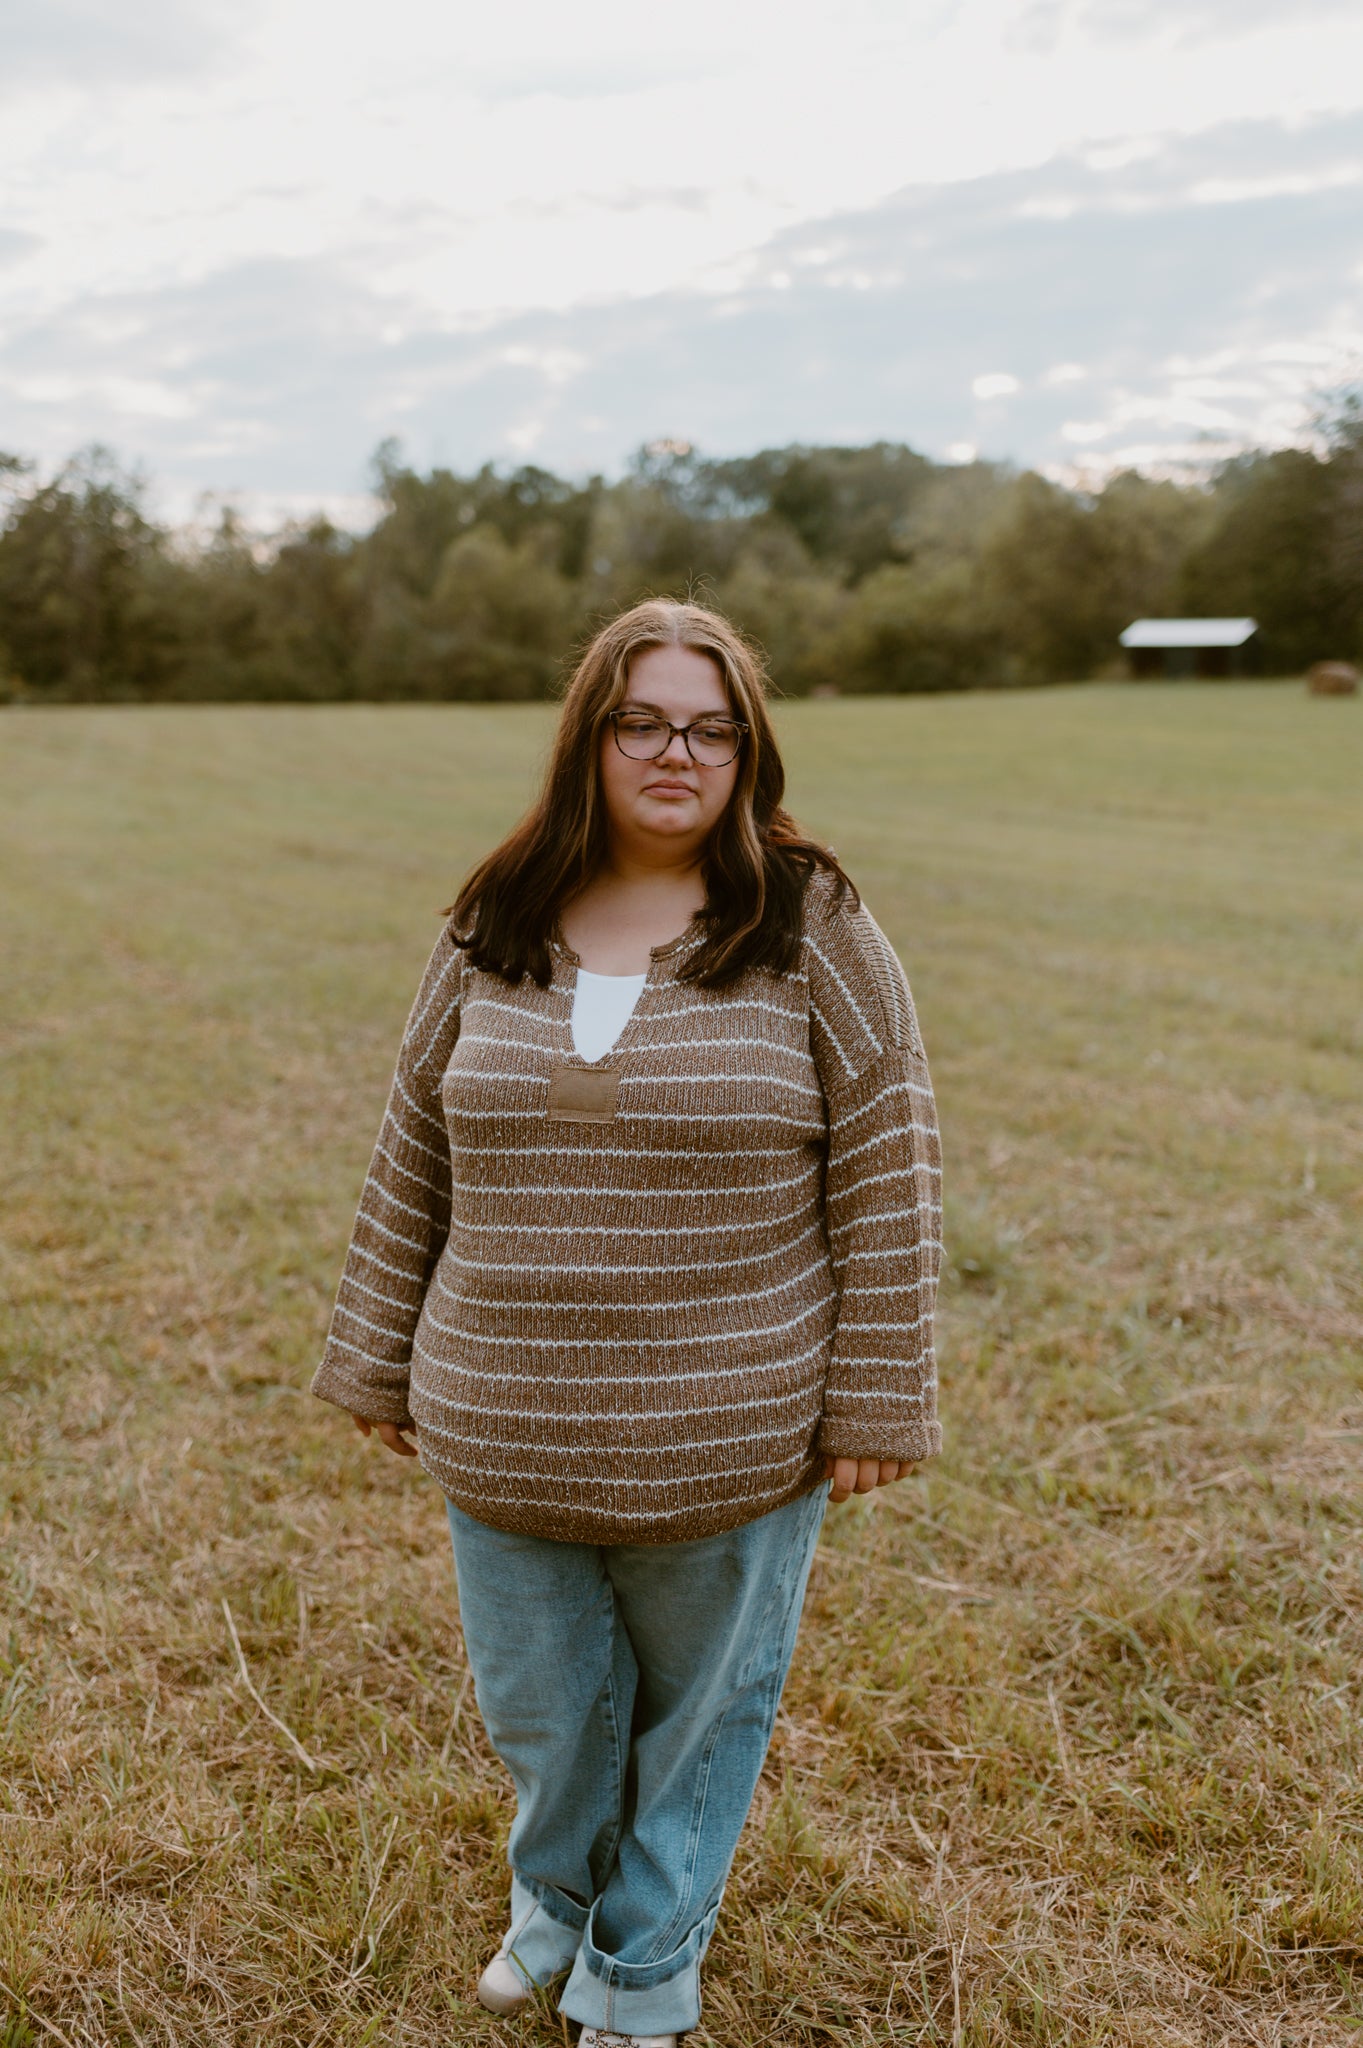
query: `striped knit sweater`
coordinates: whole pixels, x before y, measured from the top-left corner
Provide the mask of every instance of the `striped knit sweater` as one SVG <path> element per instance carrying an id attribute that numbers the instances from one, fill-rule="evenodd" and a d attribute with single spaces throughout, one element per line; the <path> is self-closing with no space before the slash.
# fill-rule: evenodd
<path id="1" fill-rule="evenodd" d="M 894 952 L 872 918 L 817 876 L 807 891 L 800 965 L 785 977 L 757 971 L 718 991 L 678 978 L 702 930 L 654 950 L 640 1002 L 610 1054 L 590 1067 L 572 1049 L 571 1014 L 577 956 L 557 946 L 547 989 L 473 969 L 447 928 L 433 952 L 407 1026 L 313 1391 L 359 1416 L 414 1427 L 422 1463 L 459 1508 L 495 1527 L 569 1541 L 662 1543 L 701 1537 L 755 1518 L 818 1484 L 825 1455 L 920 1460 L 940 1448 L 931 1323 L 940 1255 L 940 1157 L 933 1097 L 908 986 Z"/>

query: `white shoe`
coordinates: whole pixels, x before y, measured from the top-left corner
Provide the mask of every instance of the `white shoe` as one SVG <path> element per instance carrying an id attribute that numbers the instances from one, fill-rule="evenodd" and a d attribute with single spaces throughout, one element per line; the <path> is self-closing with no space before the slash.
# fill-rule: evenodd
<path id="1" fill-rule="evenodd" d="M 578 2048 L 677 2048 L 678 2038 L 676 2034 L 642 2036 L 600 2030 L 589 2026 L 579 2035 Z"/>
<path id="2" fill-rule="evenodd" d="M 519 2010 L 529 2002 L 533 1992 L 527 1981 L 507 1957 L 499 1954 L 490 1961 L 479 1979 L 476 1992 L 477 1999 L 486 2009 L 501 2015 L 509 2015 Z"/>

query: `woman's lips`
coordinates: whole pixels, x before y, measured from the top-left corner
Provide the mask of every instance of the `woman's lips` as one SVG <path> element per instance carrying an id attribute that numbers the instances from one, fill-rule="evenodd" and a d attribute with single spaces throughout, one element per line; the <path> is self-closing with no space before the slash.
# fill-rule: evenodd
<path id="1" fill-rule="evenodd" d="M 657 780 L 643 786 L 645 793 L 673 794 L 690 796 L 696 794 L 692 786 L 681 782 Z"/>

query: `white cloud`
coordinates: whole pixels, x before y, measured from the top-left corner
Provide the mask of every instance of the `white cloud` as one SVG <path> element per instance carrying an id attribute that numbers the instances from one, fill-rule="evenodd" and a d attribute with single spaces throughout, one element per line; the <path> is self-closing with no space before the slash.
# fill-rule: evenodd
<path id="1" fill-rule="evenodd" d="M 974 377 L 971 384 L 972 395 L 983 402 L 1009 396 L 1018 392 L 1020 388 L 1019 380 L 1008 372 L 992 372 L 980 374 Z"/>
<path id="2" fill-rule="evenodd" d="M 612 466 L 633 441 L 691 411 L 699 438 L 745 446 L 755 438 L 919 433 L 934 447 L 982 433 L 961 385 L 961 360 L 1014 365 L 980 372 L 979 403 L 1006 399 L 1011 452 L 1052 460 L 1068 412 L 1093 421 L 1170 384 L 1176 350 L 1277 348 L 1286 385 L 1303 394 L 1357 314 L 1359 123 L 1312 117 L 1363 105 L 1363 14 L 1322 0 L 1289 11 L 1259 0 L 845 0 L 836 17 L 812 0 L 695 0 L 683 15 L 622 0 L 519 0 L 514 8 L 390 0 L 380 21 L 347 0 L 145 0 L 55 0 L 25 9 L 0 132 L 0 173 L 12 197 L 0 251 L 0 319 L 14 378 L 56 377 L 61 398 L 15 398 L 5 436 L 52 456 L 99 432 L 179 467 L 187 444 L 160 435 L 171 391 L 200 448 L 249 448 L 255 489 L 344 488 L 371 439 L 400 424 L 420 449 Z M 1273 399 L 1222 393 L 1235 419 L 1268 418 Z M 1192 212 L 1217 216 L 1215 248 L 1187 223 Z M 1256 247 L 1221 247 L 1253 219 Z M 1072 273 L 1053 261 L 1062 248 L 1088 267 Z"/>
<path id="3" fill-rule="evenodd" d="M 9 0 L 0 10 L 0 36 L 3 40 L 4 66 L 0 74 L 0 96 L 11 97 L 36 84 L 91 85 L 102 89 L 119 81 L 200 73 L 227 52 L 250 14 L 247 5 L 229 7 L 224 0 L 137 0 L 136 6 L 112 6 L 105 0 L 42 0 L 41 6 Z"/>

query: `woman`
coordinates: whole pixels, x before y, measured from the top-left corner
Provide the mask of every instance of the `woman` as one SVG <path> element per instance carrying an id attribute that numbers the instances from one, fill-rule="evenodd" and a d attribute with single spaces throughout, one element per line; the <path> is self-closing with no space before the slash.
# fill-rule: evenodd
<path id="1" fill-rule="evenodd" d="M 889 1484 L 939 1448 L 931 1328 L 939 1255 L 939 1156 L 932 1094 L 907 983 L 896 957 L 829 851 L 801 835 L 781 805 L 784 779 L 756 655 L 718 615 L 660 599 L 632 608 L 598 633 L 572 677 L 540 800 L 468 880 L 437 943 L 408 1022 L 315 1389 L 399 1455 L 418 1456 L 447 1496 L 464 1632 L 479 1708 L 516 1787 L 510 1928 L 477 1987 L 483 2005 L 504 2013 L 565 1974 L 560 2010 L 584 2027 L 581 2044 L 669 2048 L 700 2016 L 699 1968 L 770 1737 L 825 1502 Z"/>

